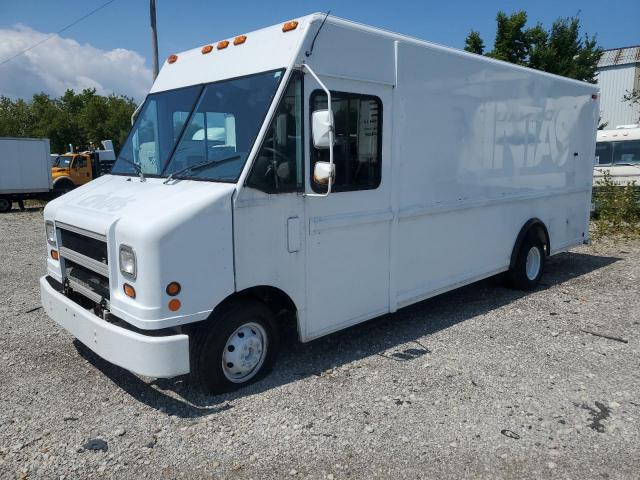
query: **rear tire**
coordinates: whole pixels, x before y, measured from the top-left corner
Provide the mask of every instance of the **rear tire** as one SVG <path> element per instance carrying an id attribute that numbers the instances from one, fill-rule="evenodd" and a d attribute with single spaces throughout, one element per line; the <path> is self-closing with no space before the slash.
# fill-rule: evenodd
<path id="1" fill-rule="evenodd" d="M 271 369 L 276 358 L 279 344 L 278 330 L 275 325 L 272 312 L 263 303 L 250 299 L 243 301 L 235 301 L 225 306 L 209 321 L 195 329 L 190 335 L 191 343 L 191 375 L 196 384 L 209 393 L 223 393 L 233 391 L 255 382 L 265 376 Z"/>
<path id="2" fill-rule="evenodd" d="M 518 252 L 514 265 L 507 273 L 507 278 L 509 286 L 516 289 L 528 291 L 535 289 L 539 283 L 543 273 L 545 261 L 545 245 L 534 230 L 530 230 L 527 235 Z"/>
<path id="3" fill-rule="evenodd" d="M 11 199 L 7 198 L 0 198 L 0 213 L 4 213 L 10 211 L 12 207 L 12 203 Z"/>

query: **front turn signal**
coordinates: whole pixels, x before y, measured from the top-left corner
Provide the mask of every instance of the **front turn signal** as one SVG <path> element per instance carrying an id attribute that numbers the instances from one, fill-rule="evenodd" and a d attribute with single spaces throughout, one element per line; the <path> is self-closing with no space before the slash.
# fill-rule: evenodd
<path id="1" fill-rule="evenodd" d="M 166 293 L 171 296 L 175 296 L 180 293 L 181 289 L 181 285 L 177 282 L 172 282 L 167 285 L 166 289 Z"/>
<path id="2" fill-rule="evenodd" d="M 134 288 L 134 287 L 129 284 L 125 283 L 123 286 L 124 293 L 129 297 L 135 299 L 136 297 L 136 292 Z"/>

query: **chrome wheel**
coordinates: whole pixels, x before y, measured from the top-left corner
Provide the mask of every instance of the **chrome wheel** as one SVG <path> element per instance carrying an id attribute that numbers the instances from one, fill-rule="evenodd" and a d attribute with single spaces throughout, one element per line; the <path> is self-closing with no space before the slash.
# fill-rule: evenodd
<path id="1" fill-rule="evenodd" d="M 525 264 L 526 275 L 529 280 L 532 281 L 536 279 L 540 271 L 542 259 L 542 255 L 540 250 L 537 246 L 533 246 L 529 251 L 526 258 L 526 266 Z"/>
<path id="2" fill-rule="evenodd" d="M 266 330 L 259 324 L 255 322 L 250 322 L 242 325 L 235 330 L 228 338 L 223 351 L 222 358 L 222 369 L 225 376 L 229 381 L 236 383 L 242 383 L 247 381 L 256 375 L 259 371 L 265 359 L 268 346 Z"/>

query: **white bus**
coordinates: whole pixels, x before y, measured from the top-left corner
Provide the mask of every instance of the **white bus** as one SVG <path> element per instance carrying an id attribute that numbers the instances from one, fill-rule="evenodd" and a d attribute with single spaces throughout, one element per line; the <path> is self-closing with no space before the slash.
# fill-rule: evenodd
<path id="1" fill-rule="evenodd" d="M 640 183 L 640 128 L 637 124 L 627 127 L 619 127 L 613 130 L 597 130 L 596 157 L 594 171 L 594 186 L 604 177 L 605 171 L 609 173 L 613 182 L 620 185 L 624 185 L 633 181 Z"/>
<path id="2" fill-rule="evenodd" d="M 48 204 L 44 213 L 48 246 L 47 273 L 41 280 L 42 304 L 49 316 L 102 358 L 139 374 L 161 378 L 191 373 L 208 392 L 228 391 L 257 380 L 271 368 L 277 353 L 279 322 L 293 320 L 302 343 L 504 271 L 515 288 L 532 289 L 539 283 L 547 257 L 587 241 L 599 92 L 594 86 L 320 14 L 315 14 L 170 56 L 153 84 L 111 173 Z"/>

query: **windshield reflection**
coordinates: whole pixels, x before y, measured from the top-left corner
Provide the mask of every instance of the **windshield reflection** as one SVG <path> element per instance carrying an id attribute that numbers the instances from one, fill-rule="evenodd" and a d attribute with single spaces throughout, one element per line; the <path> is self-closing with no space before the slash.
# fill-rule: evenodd
<path id="1" fill-rule="evenodd" d="M 136 175 L 134 164 L 146 175 L 179 178 L 188 178 L 214 181 L 235 182 L 239 176 L 270 106 L 284 71 L 278 70 L 209 84 L 150 94 L 147 98 L 113 168 L 112 173 Z"/>

